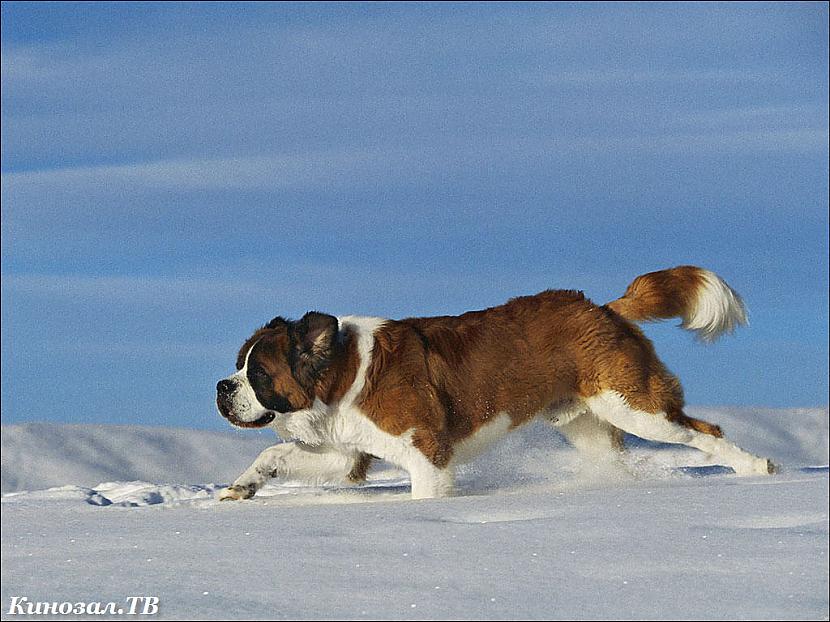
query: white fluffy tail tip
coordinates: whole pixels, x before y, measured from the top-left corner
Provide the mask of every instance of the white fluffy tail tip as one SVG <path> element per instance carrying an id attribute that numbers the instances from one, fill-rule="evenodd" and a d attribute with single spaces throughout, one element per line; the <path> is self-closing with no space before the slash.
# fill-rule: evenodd
<path id="1" fill-rule="evenodd" d="M 685 329 L 695 332 L 698 339 L 705 342 L 710 343 L 716 340 L 725 333 L 732 333 L 738 325 L 748 325 L 747 310 L 740 296 L 722 279 L 717 275 L 707 270 L 700 270 L 701 282 L 698 287 L 697 298 L 694 306 L 681 325 Z"/>

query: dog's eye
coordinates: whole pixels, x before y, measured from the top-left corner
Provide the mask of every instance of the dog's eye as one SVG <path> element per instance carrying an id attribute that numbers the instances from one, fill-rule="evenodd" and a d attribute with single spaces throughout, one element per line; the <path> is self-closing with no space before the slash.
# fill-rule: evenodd
<path id="1" fill-rule="evenodd" d="M 267 382 L 270 381 L 270 377 L 262 368 L 258 368 L 253 371 L 252 375 L 255 380 L 263 382 Z"/>

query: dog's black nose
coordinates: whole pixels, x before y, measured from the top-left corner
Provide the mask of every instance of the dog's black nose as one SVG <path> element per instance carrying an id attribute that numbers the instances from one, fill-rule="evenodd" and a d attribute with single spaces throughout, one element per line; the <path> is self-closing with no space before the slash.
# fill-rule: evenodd
<path id="1" fill-rule="evenodd" d="M 233 391 L 234 385 L 232 381 L 227 379 L 223 379 L 217 383 L 217 393 L 222 396 L 229 395 Z"/>

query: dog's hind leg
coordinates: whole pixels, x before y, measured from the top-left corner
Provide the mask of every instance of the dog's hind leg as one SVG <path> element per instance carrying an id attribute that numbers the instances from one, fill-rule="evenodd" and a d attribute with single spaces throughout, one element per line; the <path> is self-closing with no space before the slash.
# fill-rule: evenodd
<path id="1" fill-rule="evenodd" d="M 540 413 L 539 418 L 545 421 L 562 433 L 571 444 L 582 453 L 590 454 L 595 457 L 606 456 L 617 456 L 624 448 L 624 432 L 603 419 L 599 418 L 591 412 L 587 404 L 579 399 L 570 399 L 556 402 Z"/>
<path id="2" fill-rule="evenodd" d="M 644 439 L 658 442 L 682 444 L 704 451 L 720 464 L 730 467 L 739 475 L 765 474 L 771 473 L 775 470 L 772 462 L 749 453 L 723 438 L 720 429 L 716 426 L 687 416 L 678 409 L 676 413 L 656 412 L 649 412 L 633 407 L 619 391 L 606 390 L 585 400 L 592 412 L 610 424 L 628 433 Z"/>
<path id="3" fill-rule="evenodd" d="M 285 442 L 270 447 L 261 452 L 252 465 L 236 479 L 233 485 L 220 491 L 219 500 L 235 500 L 251 498 L 270 478 L 277 477 L 299 480 L 315 484 L 352 482 L 364 479 L 368 466 L 366 454 L 348 454 L 336 451 L 326 447 L 310 446 L 300 442 Z"/>
<path id="4" fill-rule="evenodd" d="M 624 432 L 605 420 L 599 418 L 590 411 L 586 412 L 562 424 L 554 422 L 548 419 L 555 428 L 564 435 L 571 444 L 582 453 L 597 457 L 614 457 L 624 450 Z"/>

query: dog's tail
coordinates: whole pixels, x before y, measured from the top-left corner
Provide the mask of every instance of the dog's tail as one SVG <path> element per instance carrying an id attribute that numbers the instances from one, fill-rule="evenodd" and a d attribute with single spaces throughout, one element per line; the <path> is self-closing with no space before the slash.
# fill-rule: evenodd
<path id="1" fill-rule="evenodd" d="M 696 332 L 698 338 L 706 342 L 712 342 L 724 333 L 731 333 L 736 327 L 747 323 L 747 311 L 741 298 L 722 278 L 710 271 L 694 266 L 682 266 L 639 276 L 630 284 L 622 297 L 605 305 L 631 322 L 652 321 L 677 317 L 682 318 L 681 328 Z"/>

